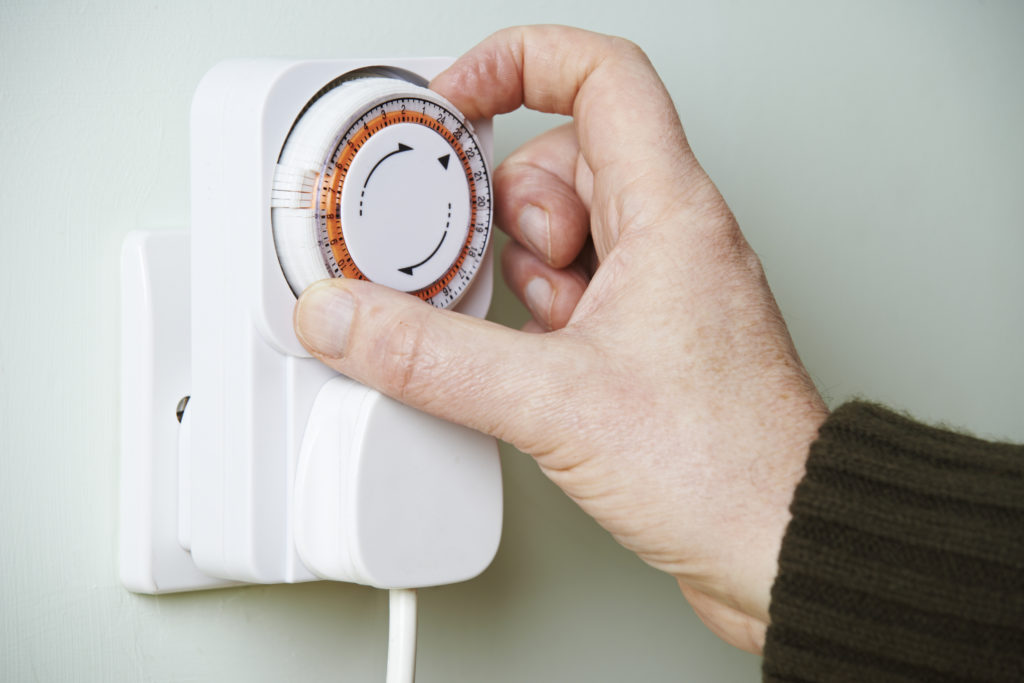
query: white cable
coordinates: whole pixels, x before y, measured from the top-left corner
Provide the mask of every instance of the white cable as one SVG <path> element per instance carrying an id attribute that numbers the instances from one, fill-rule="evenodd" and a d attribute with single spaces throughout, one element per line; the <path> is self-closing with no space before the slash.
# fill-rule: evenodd
<path id="1" fill-rule="evenodd" d="M 390 589 L 389 594 L 390 611 L 389 618 L 389 629 L 386 683 L 413 683 L 415 676 L 417 618 L 417 593 L 415 589 Z"/>

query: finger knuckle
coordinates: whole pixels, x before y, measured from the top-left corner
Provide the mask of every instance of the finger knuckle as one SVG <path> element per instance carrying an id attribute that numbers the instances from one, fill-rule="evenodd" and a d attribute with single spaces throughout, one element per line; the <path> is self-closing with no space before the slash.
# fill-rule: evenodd
<path id="1" fill-rule="evenodd" d="M 644 50 L 636 43 L 626 38 L 611 35 L 610 39 L 612 52 L 626 59 L 639 61 L 648 62 L 649 60 Z"/>

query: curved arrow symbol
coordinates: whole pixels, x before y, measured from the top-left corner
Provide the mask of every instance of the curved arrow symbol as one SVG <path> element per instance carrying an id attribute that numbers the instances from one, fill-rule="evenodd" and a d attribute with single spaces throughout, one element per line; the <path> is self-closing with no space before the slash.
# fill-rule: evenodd
<path id="1" fill-rule="evenodd" d="M 446 224 L 440 240 L 434 249 L 426 258 L 419 262 L 410 266 L 399 268 L 398 270 L 403 273 L 412 276 L 414 269 L 428 262 L 438 251 L 441 247 L 447 236 L 447 233 L 451 223 L 452 204 L 449 201 L 448 206 L 448 214 Z"/>
<path id="2" fill-rule="evenodd" d="M 424 259 L 420 262 L 410 266 L 399 268 L 398 270 L 403 273 L 412 276 L 414 269 L 424 264 L 428 261 L 437 253 L 444 241 L 447 235 L 447 230 L 443 233 L 439 242 L 432 252 Z"/>
<path id="3" fill-rule="evenodd" d="M 391 156 L 404 152 L 413 150 L 413 148 L 400 142 L 399 142 L 396 150 L 389 153 L 382 157 L 373 167 L 364 182 L 364 190 L 373 174 L 382 163 Z"/>

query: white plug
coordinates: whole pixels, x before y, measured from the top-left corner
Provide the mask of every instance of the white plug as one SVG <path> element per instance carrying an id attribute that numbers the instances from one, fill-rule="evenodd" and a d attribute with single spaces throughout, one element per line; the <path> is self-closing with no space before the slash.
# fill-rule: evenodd
<path id="1" fill-rule="evenodd" d="M 502 500 L 500 465 L 495 440 L 474 431 L 421 413 L 346 378 L 337 377 L 322 387 L 314 403 L 300 451 L 293 510 L 294 534 L 301 561 L 320 578 L 366 584 L 382 588 L 424 587 L 468 580 L 485 570 L 495 555 L 501 535 Z"/>

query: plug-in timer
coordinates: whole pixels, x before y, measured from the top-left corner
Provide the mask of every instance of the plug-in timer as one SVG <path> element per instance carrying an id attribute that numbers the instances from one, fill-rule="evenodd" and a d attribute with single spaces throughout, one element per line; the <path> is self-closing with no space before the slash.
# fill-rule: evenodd
<path id="1" fill-rule="evenodd" d="M 191 108 L 191 223 L 187 232 L 132 233 L 124 252 L 124 335 L 121 571 L 125 584 L 137 591 L 159 593 L 243 583 L 291 583 L 325 578 L 403 588 L 464 580 L 482 571 L 494 555 L 501 532 L 501 476 L 496 441 L 462 427 L 415 412 L 312 359 L 295 335 L 292 318 L 297 296 L 312 283 L 330 276 L 370 280 L 466 315 L 485 317 L 492 292 L 493 259 L 489 243 L 493 210 L 490 170 L 491 122 L 466 120 L 453 105 L 425 86 L 452 60 L 231 60 L 214 67 L 199 83 Z M 191 396 L 185 409 L 175 414 L 182 396 Z"/>

